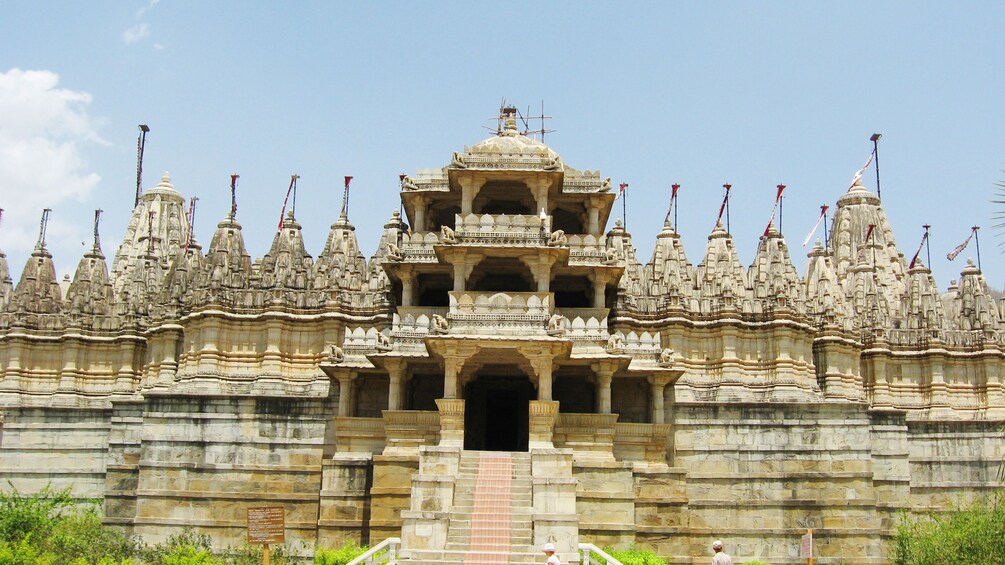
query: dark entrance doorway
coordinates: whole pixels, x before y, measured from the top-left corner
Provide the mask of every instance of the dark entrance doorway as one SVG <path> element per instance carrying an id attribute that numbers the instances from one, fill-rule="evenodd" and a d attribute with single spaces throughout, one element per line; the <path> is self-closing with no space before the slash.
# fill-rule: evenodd
<path id="1" fill-rule="evenodd" d="M 504 451 L 527 451 L 529 431 L 529 409 L 528 402 L 536 397 L 534 386 L 524 374 L 510 376 L 482 375 L 465 386 L 465 433 L 464 448 L 471 450 Z"/>

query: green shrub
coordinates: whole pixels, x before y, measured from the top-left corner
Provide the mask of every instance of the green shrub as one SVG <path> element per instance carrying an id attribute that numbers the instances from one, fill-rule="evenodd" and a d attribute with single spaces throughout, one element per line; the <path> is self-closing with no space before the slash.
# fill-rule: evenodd
<path id="1" fill-rule="evenodd" d="M 967 507 L 946 513 L 932 513 L 918 517 L 902 516 L 893 543 L 893 557 L 895 565 L 941 565 L 951 563 L 980 563 L 984 565 L 1005 565 L 1005 504 L 1000 500 L 976 502 Z"/>
<path id="2" fill-rule="evenodd" d="M 54 492 L 49 484 L 33 495 L 23 495 L 8 481 L 12 491 L 8 493 L 0 492 L 0 541 L 18 541 L 30 535 L 37 541 L 45 540 L 53 528 L 60 520 L 64 512 L 73 507 L 75 503 L 69 488 Z"/>
<path id="3" fill-rule="evenodd" d="M 53 565 L 56 563 L 55 556 L 43 552 L 33 544 L 30 534 L 22 537 L 16 541 L 12 541 L 0 540 L 0 565 Z"/>
<path id="4" fill-rule="evenodd" d="M 340 548 L 334 549 L 318 549 L 315 554 L 314 561 L 314 565 L 344 565 L 363 554 L 368 550 L 367 546 L 358 546 L 353 540 L 347 540 Z"/>
<path id="5" fill-rule="evenodd" d="M 163 556 L 163 565 L 222 565 L 222 562 L 216 559 L 208 549 L 196 547 L 191 545 L 180 545 L 172 548 L 168 553 Z"/>
<path id="6" fill-rule="evenodd" d="M 230 547 L 219 556 L 226 565 L 261 565 L 263 562 L 263 546 L 259 545 L 246 545 L 236 548 Z M 290 554 L 290 550 L 284 545 L 270 545 L 270 565 L 295 565 L 301 562 L 300 559 Z"/>
<path id="7" fill-rule="evenodd" d="M 667 561 L 651 550 L 647 549 L 639 549 L 633 545 L 628 550 L 617 550 L 610 548 L 606 548 L 603 550 L 624 565 L 667 565 Z"/>
<path id="8" fill-rule="evenodd" d="M 765 562 L 759 561 L 746 561 L 741 564 L 742 565 L 772 565 L 770 564 Z"/>
<path id="9" fill-rule="evenodd" d="M 76 564 L 77 560 L 82 565 L 115 565 L 127 560 L 137 552 L 138 543 L 117 530 L 103 526 L 97 506 L 93 504 L 74 513 L 64 516 L 54 525 L 44 543 L 44 547 L 60 558 L 59 562 L 70 562 Z"/>

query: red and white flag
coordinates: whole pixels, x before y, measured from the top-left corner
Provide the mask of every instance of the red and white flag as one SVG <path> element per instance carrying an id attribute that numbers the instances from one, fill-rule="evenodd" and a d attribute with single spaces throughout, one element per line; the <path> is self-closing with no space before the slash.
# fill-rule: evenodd
<path id="1" fill-rule="evenodd" d="M 291 176 L 291 181 L 287 192 L 284 200 L 280 216 L 277 230 L 281 231 L 283 227 L 283 223 L 288 200 L 291 194 L 295 188 L 296 181 L 300 176 L 295 174 Z"/>
<path id="2" fill-rule="evenodd" d="M 625 191 L 628 186 L 628 183 L 621 183 L 619 186 L 619 190 L 614 199 L 616 201 L 624 196 Z"/>
<path id="3" fill-rule="evenodd" d="M 853 178 L 848 190 L 850 191 L 855 185 L 862 177 L 864 173 L 868 168 L 871 164 L 875 156 L 875 148 L 870 154 L 867 160 L 860 170 L 858 170 L 853 177 Z"/>
<path id="4" fill-rule="evenodd" d="M 675 183 L 671 187 L 672 191 L 671 195 L 670 204 L 667 214 L 664 221 L 669 221 L 672 212 L 674 208 L 677 195 L 680 185 Z"/>
<path id="5" fill-rule="evenodd" d="M 912 259 L 909 265 L 909 269 L 913 269 L 915 266 L 920 254 L 920 252 L 922 249 L 929 236 L 929 232 L 926 230 L 919 245 L 917 250 Z"/>
<path id="6" fill-rule="evenodd" d="M 869 241 L 873 233 L 876 226 L 875 224 L 870 224 L 867 231 L 865 236 L 863 242 L 867 244 Z"/>
<path id="7" fill-rule="evenodd" d="M 966 238 L 967 239 L 947 254 L 947 259 L 952 262 L 968 245 L 970 241 L 973 237 L 977 230 L 975 226 L 971 231 L 970 235 Z"/>
<path id="8" fill-rule="evenodd" d="M 827 211 L 829 207 L 825 205 L 821 206 L 821 211 L 818 219 L 811 230 L 803 241 L 802 246 L 806 247 L 808 243 L 824 219 Z"/>
<path id="9" fill-rule="evenodd" d="M 719 210 L 715 226 L 718 226 L 721 220 L 722 215 L 727 205 L 731 189 L 731 185 L 727 183 L 723 185 L 725 190 L 725 194 Z"/>
<path id="10" fill-rule="evenodd" d="M 779 184 L 777 187 L 777 192 L 775 202 L 767 225 L 764 231 L 763 236 L 767 236 L 773 224 L 773 221 L 782 197 L 782 194 L 785 188 L 785 185 Z"/>

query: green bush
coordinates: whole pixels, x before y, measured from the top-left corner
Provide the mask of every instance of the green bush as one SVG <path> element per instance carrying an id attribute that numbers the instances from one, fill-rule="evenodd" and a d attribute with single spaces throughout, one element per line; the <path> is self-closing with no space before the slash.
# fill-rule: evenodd
<path id="1" fill-rule="evenodd" d="M 932 513 L 918 517 L 902 516 L 893 543 L 893 557 L 895 565 L 942 565 L 950 563 L 980 563 L 984 565 L 1005 565 L 1005 505 L 1000 499 L 990 501 L 978 501 L 967 507 L 941 514 Z"/>
<path id="2" fill-rule="evenodd" d="M 219 556 L 226 565 L 261 565 L 263 562 L 263 546 L 259 545 L 246 545 L 236 548 L 230 547 Z M 270 545 L 270 565 L 296 565 L 302 561 L 289 553 L 289 549 L 283 545 Z"/>
<path id="3" fill-rule="evenodd" d="M 344 565 L 363 554 L 368 550 L 367 546 L 358 546 L 353 540 L 347 540 L 340 548 L 334 549 L 324 549 L 320 548 L 316 551 L 314 559 L 314 565 Z"/>
<path id="4" fill-rule="evenodd" d="M 55 556 L 43 552 L 33 544 L 30 534 L 21 537 L 15 541 L 0 540 L 0 565 L 55 565 Z"/>
<path id="5" fill-rule="evenodd" d="M 741 564 L 742 565 L 772 565 L 770 564 L 765 562 L 759 561 L 746 561 Z"/>
<path id="6" fill-rule="evenodd" d="M 8 481 L 12 491 L 8 493 L 0 492 L 0 541 L 18 541 L 31 535 L 36 542 L 46 539 L 53 528 L 60 520 L 64 512 L 73 507 L 75 503 L 69 488 L 54 492 L 49 485 L 33 495 L 23 495 Z"/>
<path id="7" fill-rule="evenodd" d="M 603 550 L 624 565 L 667 565 L 667 561 L 651 550 L 647 549 L 639 549 L 633 545 L 628 550 L 617 550 L 610 548 L 606 548 Z"/>

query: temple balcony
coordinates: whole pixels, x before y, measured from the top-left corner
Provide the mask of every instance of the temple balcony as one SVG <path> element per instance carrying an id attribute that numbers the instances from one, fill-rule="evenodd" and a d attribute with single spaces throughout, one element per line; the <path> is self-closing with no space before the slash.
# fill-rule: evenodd
<path id="1" fill-rule="evenodd" d="M 515 335 L 519 336 L 536 335 L 547 336 L 549 320 L 554 313 L 553 294 L 548 292 L 507 292 L 453 291 L 449 293 L 450 301 L 449 312 L 446 319 L 450 327 L 437 329 L 445 333 L 457 333 L 487 335 Z"/>
<path id="2" fill-rule="evenodd" d="M 550 218 L 542 218 L 536 215 L 482 214 L 457 214 L 455 218 L 454 238 L 458 244 L 536 247 L 548 244 L 551 233 L 550 227 L 551 223 Z M 451 243 L 449 240 L 442 243 Z"/>

